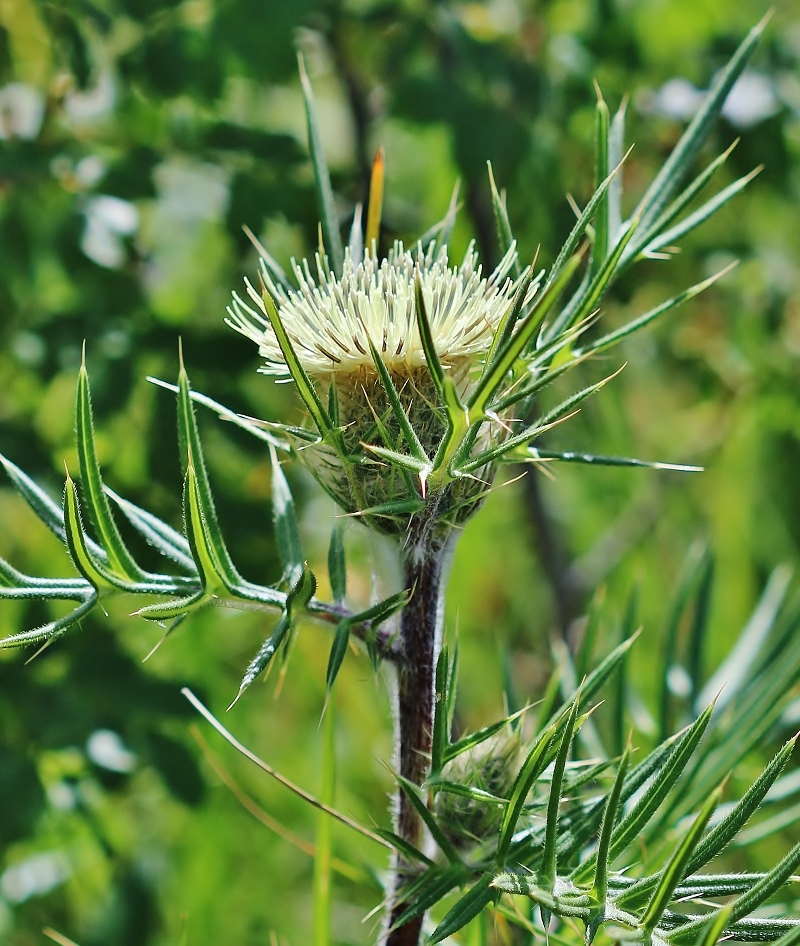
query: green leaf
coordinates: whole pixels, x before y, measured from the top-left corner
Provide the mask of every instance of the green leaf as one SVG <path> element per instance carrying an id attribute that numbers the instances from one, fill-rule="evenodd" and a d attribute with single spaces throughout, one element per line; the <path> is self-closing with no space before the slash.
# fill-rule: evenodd
<path id="1" fill-rule="evenodd" d="M 409 904 L 408 908 L 401 914 L 393 925 L 392 930 L 400 927 L 424 913 L 439 902 L 454 888 L 462 884 L 468 876 L 468 870 L 461 864 L 449 864 L 443 869 L 433 868 L 424 875 L 427 882 L 423 885 L 415 883 L 413 891 L 409 890 L 403 892 L 403 897 Z"/>
<path id="2" fill-rule="evenodd" d="M 791 930 L 775 942 L 775 946 L 800 946 L 800 924 Z"/>
<path id="3" fill-rule="evenodd" d="M 64 524 L 64 513 L 62 508 L 24 472 L 7 458 L 0 454 L 0 461 L 13 485 L 22 496 L 36 515 L 61 541 L 66 543 L 66 536 Z M 89 537 L 85 535 L 85 543 L 97 560 L 107 564 L 109 559 L 106 551 Z"/>
<path id="4" fill-rule="evenodd" d="M 674 597 L 669 609 L 666 623 L 662 635 L 664 642 L 664 652 L 660 688 L 659 711 L 659 738 L 663 741 L 672 730 L 670 709 L 672 700 L 669 684 L 670 672 L 676 660 L 678 634 L 682 620 L 700 583 L 702 573 L 709 559 L 708 550 L 699 545 L 694 545 L 690 550 L 683 565 Z"/>
<path id="5" fill-rule="evenodd" d="M 722 708 L 728 705 L 751 676 L 754 662 L 764 646 L 786 597 L 793 570 L 788 566 L 778 566 L 771 574 L 759 602 L 728 656 L 708 682 L 699 697 L 700 701 L 719 692 L 718 705 Z"/>
<path id="6" fill-rule="evenodd" d="M 321 216 L 321 223 L 325 241 L 325 247 L 331 259 L 335 275 L 340 276 L 343 269 L 344 255 L 331 183 L 322 145 L 311 83 L 306 72 L 302 55 L 298 55 L 298 61 L 306 115 L 308 140 Z"/>
<path id="7" fill-rule="evenodd" d="M 608 108 L 600 93 L 600 89 L 596 85 L 597 101 L 595 116 L 595 191 L 609 175 L 609 127 L 610 117 Z M 609 196 L 608 189 L 599 203 L 594 218 L 594 235 L 592 255 L 589 270 L 591 279 L 597 275 L 608 254 L 610 242 L 609 211 Z"/>
<path id="8" fill-rule="evenodd" d="M 714 810 L 719 802 L 722 791 L 721 787 L 710 795 L 697 817 L 685 834 L 664 868 L 659 875 L 657 885 L 641 919 L 641 926 L 647 933 L 652 934 L 668 906 L 679 883 L 686 874 L 687 865 Z"/>
<path id="9" fill-rule="evenodd" d="M 561 737 L 561 741 L 555 761 L 551 782 L 546 819 L 545 838 L 541 864 L 537 877 L 538 884 L 551 891 L 556 877 L 556 849 L 559 815 L 565 770 L 571 746 L 580 700 L 580 693 L 574 700 Z"/>
<path id="10" fill-rule="evenodd" d="M 609 243 L 614 246 L 621 231 L 622 225 L 622 175 L 614 175 L 608 189 Z M 608 140 L 608 165 L 615 168 L 621 164 L 623 157 L 625 117 L 627 101 L 623 100 L 611 123 Z"/>
<path id="11" fill-rule="evenodd" d="M 494 179 L 492 166 L 490 160 L 487 163 L 493 210 L 498 242 L 502 257 L 512 248 L 516 242 L 513 236 L 507 211 L 505 192 L 501 194 L 498 190 Z M 515 279 L 519 279 L 521 275 L 518 257 L 515 257 L 513 269 Z"/>
<path id="12" fill-rule="evenodd" d="M 390 830 L 378 828 L 375 833 L 408 861 L 431 867 L 435 866 L 433 861 L 426 855 L 409 842 Z"/>
<path id="13" fill-rule="evenodd" d="M 89 381 L 85 361 L 85 343 L 78 377 L 75 412 L 76 420 L 76 442 L 83 493 L 88 514 L 108 555 L 110 569 L 120 577 L 135 581 L 144 579 L 144 573 L 135 561 L 123 541 L 114 521 L 104 488 L 96 451 Z"/>
<path id="14" fill-rule="evenodd" d="M 600 904 L 604 911 L 607 896 L 610 855 L 610 846 L 612 834 L 620 808 L 623 785 L 627 774 L 630 758 L 631 750 L 629 745 L 620 762 L 612 788 L 605 805 L 595 861 L 596 865 L 595 873 L 591 896 Z"/>
<path id="15" fill-rule="evenodd" d="M 64 494 L 64 509 L 65 539 L 69 553 L 74 565 L 80 573 L 98 592 L 125 588 L 127 583 L 112 573 L 104 562 L 94 555 L 88 544 L 81 520 L 79 500 L 74 482 L 67 472 Z"/>
<path id="16" fill-rule="evenodd" d="M 344 540 L 344 528 L 341 520 L 336 520 L 332 529 L 328 552 L 327 560 L 329 579 L 334 600 L 338 603 L 345 601 L 347 590 L 347 583 L 346 560 Z"/>
<path id="17" fill-rule="evenodd" d="M 448 912 L 433 932 L 429 941 L 431 945 L 441 942 L 465 926 L 480 913 L 497 896 L 491 887 L 492 881 L 492 876 L 488 874 L 482 877 Z"/>
<path id="18" fill-rule="evenodd" d="M 573 451 L 562 451 L 542 450 L 530 445 L 527 449 L 530 462 L 535 462 L 551 460 L 589 465 L 616 467 L 629 467 L 684 472 L 703 472 L 703 467 L 658 461 L 649 461 L 635 458 L 619 457 L 581 453 Z"/>
<path id="19" fill-rule="evenodd" d="M 418 459 L 410 455 L 400 453 L 394 450 L 382 446 L 363 443 L 363 448 L 380 459 L 386 461 L 392 466 L 415 473 L 420 477 L 430 471 L 431 467 L 430 463 Z"/>
<path id="20" fill-rule="evenodd" d="M 430 778 L 432 779 L 440 774 L 444 764 L 445 753 L 449 744 L 448 706 L 449 662 L 447 646 L 443 645 L 437 661 L 435 676 L 434 716 L 432 732 Z"/>
<path id="21" fill-rule="evenodd" d="M 580 264 L 580 256 L 575 256 L 565 262 L 557 276 L 549 280 L 544 290 L 535 297 L 533 305 L 515 333 L 508 339 L 505 345 L 497 349 L 491 368 L 485 371 L 466 403 L 471 416 L 482 416 L 493 394 L 531 341 L 535 332 Z"/>
<path id="22" fill-rule="evenodd" d="M 659 234 L 644 247 L 641 253 L 645 256 L 656 255 L 662 249 L 673 245 L 699 226 L 720 209 L 742 190 L 760 173 L 763 168 L 759 167 L 742 177 L 724 189 L 675 226 Z"/>
<path id="23" fill-rule="evenodd" d="M 434 816 L 428 808 L 420 792 L 419 788 L 399 773 L 395 773 L 395 777 L 402 792 L 406 796 L 428 830 L 432 838 L 449 862 L 453 864 L 460 864 L 461 860 L 455 849 L 440 827 Z"/>
<path id="24" fill-rule="evenodd" d="M 567 329 L 590 315 L 617 274 L 620 260 L 639 225 L 639 219 L 635 217 L 628 223 L 627 228 L 619 237 L 614 247 L 593 276 L 589 270 L 589 278 L 577 291 L 549 328 L 544 335 L 545 342 L 555 338 Z"/>
<path id="25" fill-rule="evenodd" d="M 547 910 L 561 917 L 577 918 L 586 921 L 591 917 L 591 907 L 589 897 L 584 893 L 577 891 L 572 895 L 556 893 L 537 884 L 532 875 L 524 875 L 509 873 L 503 873 L 494 878 L 492 886 L 506 893 L 514 895 L 530 897 Z"/>
<path id="26" fill-rule="evenodd" d="M 734 262 L 710 277 L 698 283 L 611 332 L 573 352 L 575 358 L 596 354 L 616 344 L 639 331 L 652 322 L 703 292 L 733 269 L 738 264 Z"/>
<path id="27" fill-rule="evenodd" d="M 334 634 L 334 638 L 331 647 L 326 674 L 326 691 L 330 692 L 337 677 L 345 656 L 349 642 L 353 621 L 349 619 L 343 619 L 337 625 Z"/>
<path id="28" fill-rule="evenodd" d="M 35 643 L 50 642 L 62 636 L 69 628 L 78 623 L 98 604 L 98 594 L 93 590 L 83 597 L 81 604 L 67 615 L 57 620 L 33 629 L 11 635 L 0 640 L 0 647 L 9 649 L 26 646 Z"/>
<path id="29" fill-rule="evenodd" d="M 635 213 L 641 220 L 642 232 L 647 232 L 651 225 L 668 205 L 720 113 L 728 94 L 747 63 L 769 18 L 765 17 L 757 26 L 752 29 L 723 70 L 717 76 L 703 104 L 690 123 L 677 144 L 641 199 Z"/>
<path id="30" fill-rule="evenodd" d="M 623 261 L 623 266 L 627 260 L 632 260 L 639 256 L 643 248 L 653 236 L 666 230 L 692 202 L 726 160 L 738 143 L 738 138 L 728 149 L 719 156 L 693 180 L 663 212 L 659 218 L 653 224 L 648 232 L 640 232 L 637 237 L 629 246 Z"/>
<path id="31" fill-rule="evenodd" d="M 308 432 L 276 424 L 271 425 L 264 421 L 241 415 L 222 405 L 204 394 L 191 390 L 190 395 L 192 401 L 211 410 L 219 417 L 239 427 L 258 439 L 284 451 L 289 451 L 289 444 L 272 434 L 266 427 L 273 426 L 277 428 L 289 430 L 300 435 L 308 434 Z M 179 386 L 148 375 L 146 380 L 155 385 L 177 394 L 179 393 Z"/>
<path id="32" fill-rule="evenodd" d="M 394 417 L 405 439 L 407 447 L 413 457 L 425 464 L 429 464 L 429 459 L 408 418 L 393 380 L 380 354 L 367 333 L 368 341 L 372 358 L 388 400 Z"/>
<path id="33" fill-rule="evenodd" d="M 307 606 L 316 589 L 316 581 L 312 573 L 304 566 L 288 594 L 285 608 L 270 636 L 261 647 L 246 669 L 237 694 L 231 704 L 229 710 L 240 699 L 243 694 L 269 665 L 279 647 L 287 640 L 287 636 L 291 631 L 296 614 Z"/>
<path id="34" fill-rule="evenodd" d="M 295 386 L 322 438 L 331 444 L 334 449 L 340 452 L 340 440 L 339 433 L 323 405 L 313 384 L 302 365 L 281 320 L 275 303 L 268 291 L 264 289 L 262 297 L 268 318 Z"/>
<path id="35" fill-rule="evenodd" d="M 545 289 L 557 278 L 560 278 L 563 268 L 574 253 L 590 222 L 604 198 L 607 191 L 617 176 L 627 157 L 627 153 L 595 191 L 563 245 L 551 269 Z M 553 338 L 556 332 L 550 331 L 547 338 Z"/>
<path id="36" fill-rule="evenodd" d="M 623 790 L 623 802 L 649 776 L 655 766 L 661 766 L 651 783 L 635 804 L 620 821 L 613 831 L 608 856 L 612 862 L 640 834 L 657 811 L 691 759 L 708 725 L 714 708 L 712 704 L 676 741 L 674 747 L 663 743 L 631 773 Z M 575 869 L 571 878 L 578 884 L 588 882 L 595 870 L 598 852 L 594 852 Z"/>
<path id="37" fill-rule="evenodd" d="M 613 858 L 627 847 L 648 823 L 675 784 L 694 753 L 707 727 L 714 709 L 712 703 L 684 733 L 651 784 L 631 810 L 623 818 L 612 835 L 611 856 Z"/>
<path id="38" fill-rule="evenodd" d="M 304 558 L 297 521 L 294 501 L 287 481 L 284 475 L 274 447 L 270 446 L 270 454 L 272 477 L 271 481 L 273 520 L 277 546 L 283 567 L 285 580 L 290 580 L 303 566 Z"/>
<path id="39" fill-rule="evenodd" d="M 429 373 L 440 398 L 444 401 L 444 372 L 435 345 L 429 320 L 421 281 L 418 272 L 415 277 L 415 310 L 416 322 Z"/>
<path id="40" fill-rule="evenodd" d="M 182 350 L 180 350 L 179 389 L 177 401 L 179 439 L 181 447 L 181 460 L 187 476 L 191 467 L 194 486 L 188 493 L 190 501 L 197 504 L 199 512 L 198 526 L 202 522 L 202 534 L 209 547 L 209 553 L 213 560 L 213 571 L 217 573 L 227 587 L 231 588 L 242 580 L 229 555 L 218 520 L 205 464 L 191 396 L 190 383 L 183 362 Z M 200 533 L 195 532 L 195 538 L 199 537 Z M 191 544 L 191 537 L 187 535 Z"/>
<path id="41" fill-rule="evenodd" d="M 113 500 L 137 531 L 159 552 L 189 572 L 196 574 L 196 565 L 191 556 L 190 546 L 186 538 L 156 516 L 118 495 L 106 485 L 105 492 Z"/>
<path id="42" fill-rule="evenodd" d="M 546 754 L 559 729 L 558 722 L 554 722 L 540 734 L 529 751 L 523 764 L 515 780 L 509 799 L 510 803 L 504 814 L 500 829 L 495 861 L 499 865 L 504 865 L 507 854 L 528 794 L 535 780 L 541 775 L 548 763 Z"/>
<path id="43" fill-rule="evenodd" d="M 515 717 L 511 717 L 502 719 L 464 736 L 456 742 L 449 745 L 444 752 L 442 765 L 446 765 L 450 761 L 460 755 L 471 750 L 493 736 L 511 723 Z M 522 715 L 522 711 L 515 716 Z"/>

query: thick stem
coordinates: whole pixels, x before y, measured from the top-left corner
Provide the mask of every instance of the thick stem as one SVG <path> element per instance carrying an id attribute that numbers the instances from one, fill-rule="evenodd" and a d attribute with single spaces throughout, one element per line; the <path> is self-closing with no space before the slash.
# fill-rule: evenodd
<path id="1" fill-rule="evenodd" d="M 403 658 L 397 667 L 396 735 L 399 773 L 418 787 L 423 784 L 429 772 L 433 718 L 435 669 L 441 646 L 443 616 L 444 582 L 451 552 L 447 543 L 427 537 L 425 541 L 410 547 L 404 561 L 404 583 L 413 593 L 400 618 L 400 636 Z M 398 792 L 395 832 L 419 849 L 424 846 L 424 832 L 421 820 L 404 794 Z M 408 907 L 400 893 L 409 879 L 410 865 L 400 855 L 396 855 L 392 866 L 387 931 Z M 383 941 L 386 946 L 418 946 L 424 917 L 419 917 L 388 933 Z"/>

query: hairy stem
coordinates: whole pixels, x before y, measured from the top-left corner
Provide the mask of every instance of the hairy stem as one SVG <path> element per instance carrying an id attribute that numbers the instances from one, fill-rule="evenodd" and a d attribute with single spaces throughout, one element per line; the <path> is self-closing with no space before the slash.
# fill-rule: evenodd
<path id="1" fill-rule="evenodd" d="M 428 536 L 422 541 L 409 546 L 404 556 L 404 583 L 413 594 L 400 617 L 400 637 L 403 659 L 397 666 L 396 742 L 398 767 L 401 775 L 417 786 L 423 784 L 429 772 L 434 702 L 435 668 L 441 646 L 443 616 L 444 584 L 451 554 L 450 544 Z M 409 879 L 410 865 L 397 853 L 393 865 L 385 946 L 418 946 L 424 917 L 418 917 L 396 929 L 391 928 L 409 905 L 402 898 L 402 889 Z M 396 833 L 419 849 L 424 846 L 424 830 L 419 816 L 401 791 L 397 798 Z"/>

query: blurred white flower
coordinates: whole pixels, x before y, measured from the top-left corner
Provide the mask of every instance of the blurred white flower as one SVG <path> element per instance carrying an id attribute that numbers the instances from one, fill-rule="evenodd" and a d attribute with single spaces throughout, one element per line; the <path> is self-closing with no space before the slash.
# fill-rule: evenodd
<path id="1" fill-rule="evenodd" d="M 0 139 L 5 140 L 13 138 L 32 140 L 39 134 L 44 117 L 45 104 L 43 95 L 34 87 L 21 83 L 10 83 L 0 89 Z"/>
<path id="2" fill-rule="evenodd" d="M 85 208 L 86 224 L 81 242 L 82 251 L 98 265 L 108 268 L 118 268 L 125 262 L 126 250 L 122 238 L 136 233 L 139 223 L 139 217 L 137 209 L 134 204 L 111 195 L 95 195 L 88 200 Z"/>

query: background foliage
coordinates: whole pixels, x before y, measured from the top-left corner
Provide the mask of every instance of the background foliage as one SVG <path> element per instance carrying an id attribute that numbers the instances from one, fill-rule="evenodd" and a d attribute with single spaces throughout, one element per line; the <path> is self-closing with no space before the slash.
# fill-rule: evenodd
<path id="1" fill-rule="evenodd" d="M 624 174 L 632 196 L 678 137 L 697 96 L 767 5 L 673 0 L 458 3 L 211 0 L 48 3 L 16 0 L 0 4 L 0 303 L 0 450 L 59 495 L 65 460 L 74 472 L 73 396 L 81 343 L 86 338 L 103 473 L 120 492 L 178 524 L 180 485 L 172 397 L 143 380 L 147 374 L 174 380 L 179 334 L 194 387 L 243 412 L 272 419 L 297 414 L 290 392 L 256 374 L 252 348 L 221 323 L 229 291 L 255 270 L 255 255 L 241 227 L 247 223 L 282 263 L 316 245 L 316 212 L 294 52 L 301 47 L 312 75 L 341 216 L 364 198 L 372 152 L 383 143 L 389 164 L 384 222 L 388 237 L 415 235 L 444 214 L 456 177 L 465 203 L 454 238 L 457 256 L 473 233 L 487 263 L 497 259 L 485 160 L 508 192 L 511 221 L 526 257 L 540 244 L 545 266 L 573 222 L 567 192 L 583 203 L 591 192 L 594 78 L 613 109 L 630 93 L 628 138 L 637 144 Z M 618 619 L 635 584 L 645 634 L 634 650 L 631 674 L 645 699 L 632 718 L 646 732 L 661 686 L 657 669 L 670 595 L 689 545 L 704 541 L 713 552 L 715 576 L 704 676 L 728 651 L 775 563 L 797 560 L 800 524 L 796 469 L 800 460 L 800 288 L 797 271 L 800 10 L 786 0 L 716 130 L 713 154 L 740 137 L 722 184 L 763 163 L 766 169 L 732 205 L 690 237 L 681 255 L 619 284 L 604 313 L 610 323 L 646 309 L 737 256 L 742 262 L 727 279 L 627 349 L 625 372 L 551 440 L 551 446 L 703 464 L 702 476 L 561 467 L 553 482 L 538 473 L 495 493 L 459 543 L 449 595 L 449 628 L 460 630 L 462 665 L 458 718 L 475 727 L 501 714 L 503 692 L 520 703 L 540 695 L 550 665 L 549 636 L 580 637 L 580 616 L 595 586 L 605 586 L 605 612 Z M 189 733 L 193 713 L 178 692 L 187 683 L 220 713 L 234 695 L 245 663 L 264 634 L 260 619 L 218 610 L 197 616 L 142 668 L 159 630 L 126 618 L 124 606 L 103 621 L 91 621 L 25 668 L 20 654 L 0 654 L 0 936 L 15 944 L 40 943 L 45 924 L 91 944 L 251 943 L 308 941 L 311 862 L 305 853 L 253 824 Z M 278 699 L 275 678 L 250 692 L 227 721 L 244 741 L 299 783 L 317 789 L 328 630 L 304 627 Z M 269 580 L 281 571 L 269 528 L 270 459 L 256 443 L 208 416 L 200 418 L 221 519 L 245 575 Z M 364 659 L 350 656 L 336 695 L 337 808 L 367 819 L 384 811 L 391 780 L 378 761 L 389 753 L 387 697 Z M 0 488 L 0 554 L 29 571 L 63 569 L 62 551 L 4 484 Z M 375 853 L 334 828 L 334 843 L 357 875 L 337 878 L 334 936 L 341 943 L 368 942 L 371 926 L 359 922 L 378 897 L 362 867 Z M 303 806 L 213 744 L 234 779 L 276 820 L 311 839 L 314 821 Z M 309 549 L 323 562 L 331 507 L 299 470 L 289 469 Z M 2 604 L 1 635 L 51 619 L 44 605 Z M 368 548 L 356 528 L 349 535 L 355 597 L 369 598 Z M 785 714 L 774 741 L 790 735 L 792 720 Z M 754 854 L 768 861 L 785 843 Z"/>

